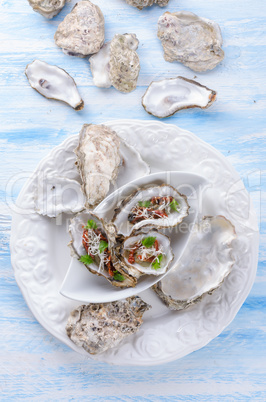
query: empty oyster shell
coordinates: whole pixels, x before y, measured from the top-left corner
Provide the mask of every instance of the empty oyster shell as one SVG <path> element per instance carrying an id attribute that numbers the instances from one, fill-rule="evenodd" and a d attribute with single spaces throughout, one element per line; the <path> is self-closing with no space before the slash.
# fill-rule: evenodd
<path id="1" fill-rule="evenodd" d="M 183 109 L 193 108 L 198 107 L 202 109 L 209 108 L 216 99 L 216 92 L 202 85 L 195 81 L 178 76 L 177 78 L 167 79 L 152 82 L 145 93 L 142 99 L 142 104 L 144 108 L 148 113 L 160 118 L 168 117 Z"/>
<path id="2" fill-rule="evenodd" d="M 181 11 L 173 13 L 167 12 L 160 17 L 158 23 L 158 38 L 161 40 L 164 51 L 164 56 L 165 60 L 170 62 L 177 61 L 182 63 L 193 70 L 199 72 L 213 69 L 224 59 L 224 53 L 221 47 L 223 42 L 220 28 L 218 24 L 212 21 L 198 16 L 190 12 Z"/>
<path id="3" fill-rule="evenodd" d="M 116 346 L 126 337 L 137 332 L 143 322 L 142 315 L 152 307 L 146 303 L 138 296 L 134 296 L 126 299 L 104 304 L 95 304 L 83 305 L 71 312 L 66 327 L 67 336 L 78 346 L 84 348 L 89 354 L 98 354 Z"/>
<path id="4" fill-rule="evenodd" d="M 66 71 L 56 66 L 51 65 L 45 62 L 39 60 L 35 60 L 30 64 L 28 64 L 26 68 L 25 73 L 32 88 L 48 99 L 60 100 L 68 104 L 76 110 L 82 110 L 84 106 L 84 103 L 79 94 L 74 80 Z"/>
<path id="5" fill-rule="evenodd" d="M 101 87 L 108 88 L 113 85 L 118 90 L 125 93 L 133 91 L 136 87 L 140 69 L 139 58 L 136 52 L 139 42 L 135 34 L 127 34 L 121 35 L 117 34 L 111 41 L 106 43 L 98 53 L 90 58 L 90 64 L 93 77 L 93 81 L 96 86 Z"/>
<path id="6" fill-rule="evenodd" d="M 108 192 L 110 187 L 110 183 L 116 180 L 121 162 L 121 157 L 119 151 L 120 143 L 120 139 L 116 133 L 106 126 L 102 125 L 85 124 L 80 132 L 79 139 L 79 144 L 75 151 L 77 158 L 77 164 L 82 180 L 82 188 L 86 197 L 86 207 L 89 208 L 98 204 L 104 199 Z"/>
<path id="7" fill-rule="evenodd" d="M 53 18 L 55 16 L 62 10 L 65 5 L 66 1 L 71 1 L 69 0 L 28 0 L 30 5 L 32 6 L 33 10 L 39 13 L 45 17 L 49 19 Z"/>
<path id="8" fill-rule="evenodd" d="M 186 196 L 180 193 L 170 185 L 164 184 L 160 186 L 150 186 L 145 188 L 141 188 L 122 201 L 116 209 L 113 219 L 113 223 L 117 226 L 118 232 L 126 236 L 135 231 L 143 227 L 148 226 L 160 228 L 173 227 L 179 224 L 188 214 L 189 207 Z"/>
<path id="9" fill-rule="evenodd" d="M 179 310 L 184 309 L 200 301 L 204 295 L 212 293 L 215 289 L 219 288 L 224 280 L 231 271 L 235 261 L 231 254 L 233 241 L 236 237 L 235 229 L 231 222 L 222 216 L 210 217 L 209 216 L 202 219 L 200 223 L 195 226 L 195 230 L 184 253 L 176 266 L 159 282 L 152 287 L 158 295 L 171 310 Z"/>
<path id="10" fill-rule="evenodd" d="M 56 45 L 62 49 L 64 53 L 73 56 L 84 57 L 98 52 L 104 43 L 104 17 L 99 7 L 88 0 L 84 0 L 77 3 L 72 10 L 59 25 L 54 37 Z"/>
<path id="11" fill-rule="evenodd" d="M 165 7 L 168 4 L 169 0 L 126 0 L 127 4 L 131 5 L 135 7 L 136 7 L 141 10 L 145 7 L 152 6 L 153 4 L 157 4 L 161 7 Z"/>
<path id="12" fill-rule="evenodd" d="M 36 212 L 42 215 L 54 218 L 63 213 L 77 213 L 84 209 L 84 205 L 86 200 L 81 188 L 80 183 L 75 180 L 69 179 L 68 178 L 51 175 L 46 175 L 48 176 L 38 178 L 37 186 L 36 186 L 34 194 L 35 208 Z"/>
<path id="13" fill-rule="evenodd" d="M 116 237 L 115 227 L 107 224 L 95 214 L 87 211 L 85 211 L 76 215 L 71 221 L 69 227 L 69 231 L 71 238 L 69 245 L 73 256 L 79 259 L 91 273 L 105 277 L 113 286 L 120 287 L 134 287 L 136 283 L 135 278 L 130 277 L 127 273 L 121 270 L 119 264 L 114 267 L 111 260 L 111 253 Z M 88 227 L 86 231 L 86 226 Z"/>
<path id="14" fill-rule="evenodd" d="M 129 268 L 127 272 L 131 275 L 138 278 L 142 275 L 155 275 L 157 276 L 165 273 L 168 269 L 174 257 L 171 247 L 169 238 L 155 230 L 147 232 L 138 232 L 134 235 L 126 238 L 123 243 L 120 251 L 123 262 Z"/>

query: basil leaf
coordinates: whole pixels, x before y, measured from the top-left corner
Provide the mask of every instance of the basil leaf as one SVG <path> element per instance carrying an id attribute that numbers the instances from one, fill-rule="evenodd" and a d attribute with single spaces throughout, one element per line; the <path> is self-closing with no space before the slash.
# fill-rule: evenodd
<path id="1" fill-rule="evenodd" d="M 113 280 L 119 281 L 121 282 L 125 280 L 124 276 L 117 271 L 115 271 L 114 274 L 113 278 L 115 279 Z"/>
<path id="2" fill-rule="evenodd" d="M 152 203 L 148 200 L 146 201 L 139 201 L 139 203 L 138 203 L 140 207 L 143 207 L 148 208 L 151 204 Z"/>
<path id="3" fill-rule="evenodd" d="M 87 229 L 97 229 L 97 225 L 95 221 L 93 220 L 88 220 L 87 224 L 88 225 L 84 227 Z"/>
<path id="4" fill-rule="evenodd" d="M 89 255 L 84 255 L 80 257 L 80 261 L 86 265 L 90 265 L 90 264 L 94 263 L 94 262 L 93 258 Z"/>
<path id="5" fill-rule="evenodd" d="M 145 237 L 147 238 L 143 238 L 142 241 L 142 245 L 147 248 L 148 248 L 152 247 L 155 242 L 156 238 L 157 237 Z"/>
<path id="6" fill-rule="evenodd" d="M 101 240 L 99 244 L 99 249 L 100 253 L 103 253 L 108 246 L 108 242 L 107 242 L 103 240 Z"/>
<path id="7" fill-rule="evenodd" d="M 163 255 L 161 253 L 159 256 L 158 255 L 154 261 L 153 260 L 152 267 L 153 269 L 157 270 L 161 268 L 161 263 Z"/>
<path id="8" fill-rule="evenodd" d="M 174 199 L 173 200 L 170 204 L 170 208 L 175 211 L 178 212 L 180 211 L 176 208 L 179 207 L 179 203 Z"/>

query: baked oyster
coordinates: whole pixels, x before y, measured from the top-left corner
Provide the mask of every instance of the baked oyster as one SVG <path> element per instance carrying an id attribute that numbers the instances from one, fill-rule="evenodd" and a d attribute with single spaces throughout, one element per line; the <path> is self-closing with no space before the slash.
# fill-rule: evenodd
<path id="1" fill-rule="evenodd" d="M 87 200 L 85 206 L 88 208 L 94 207 L 104 199 L 108 192 L 110 187 L 110 183 L 116 180 L 121 162 L 121 156 L 119 151 L 120 145 L 120 139 L 116 133 L 106 126 L 102 125 L 84 124 L 79 135 L 79 144 L 75 151 L 77 158 L 77 165 L 82 181 L 82 188 Z"/>
<path id="2" fill-rule="evenodd" d="M 119 206 L 115 210 L 113 221 L 117 228 L 118 232 L 126 236 L 135 231 L 147 226 L 151 227 L 162 228 L 173 227 L 178 225 L 188 215 L 189 207 L 186 196 L 180 193 L 170 185 L 163 184 L 159 186 L 152 186 L 141 188 L 120 202 Z"/>
<path id="3" fill-rule="evenodd" d="M 25 70 L 25 73 L 32 88 L 33 88 L 42 95 L 47 98 L 62 101 L 68 104 L 76 110 L 82 110 L 84 106 L 84 103 L 80 96 L 76 86 L 75 82 L 71 76 L 64 70 L 58 67 L 39 60 L 34 60 L 32 63 L 28 64 Z"/>
<path id="4" fill-rule="evenodd" d="M 123 300 L 102 304 L 92 304 L 80 306 L 70 313 L 66 327 L 66 331 L 68 336 L 77 346 L 81 347 L 89 353 L 94 355 L 104 352 L 109 349 L 117 346 L 124 338 L 137 332 L 143 322 L 142 315 L 152 307 L 146 303 L 138 296 L 134 296 Z"/>
<path id="5" fill-rule="evenodd" d="M 142 104 L 146 112 L 160 118 L 168 117 L 183 109 L 193 108 L 198 107 L 202 109 L 210 107 L 216 99 L 216 92 L 202 85 L 195 81 L 179 76 L 180 77 L 151 82 L 142 99 Z"/>
<path id="6" fill-rule="evenodd" d="M 173 310 L 182 310 L 201 301 L 205 295 L 210 294 L 220 286 L 231 271 L 235 261 L 231 253 L 233 248 L 232 242 L 236 237 L 235 229 L 229 220 L 222 216 L 207 216 L 197 225 L 196 225 L 190 241 L 177 265 L 159 282 L 153 286 L 153 289 L 168 307 Z"/>
<path id="7" fill-rule="evenodd" d="M 135 7 L 136 7 L 141 10 L 145 7 L 152 6 L 153 4 L 157 4 L 161 7 L 166 7 L 164 6 L 168 5 L 169 0 L 126 0 L 127 4 L 131 5 Z"/>
<path id="8" fill-rule="evenodd" d="M 28 0 L 33 10 L 39 13 L 45 17 L 49 19 L 53 18 L 55 16 L 62 10 L 65 5 L 65 3 L 71 1 L 69 0 Z"/>
<path id="9" fill-rule="evenodd" d="M 119 252 L 124 263 L 124 268 L 129 275 L 138 278 L 143 275 L 153 275 L 157 276 L 165 273 L 169 268 L 174 257 L 172 251 L 170 243 L 170 239 L 166 236 L 155 230 L 152 230 L 147 232 L 143 232 L 139 231 L 132 236 L 125 238 Z"/>
<path id="10" fill-rule="evenodd" d="M 113 286 L 120 287 L 134 287 L 136 283 L 136 279 L 131 277 L 121 269 L 119 264 L 113 265 L 112 256 L 112 250 L 116 241 L 116 234 L 115 227 L 107 224 L 95 214 L 85 211 L 76 215 L 71 221 L 69 227 L 69 231 L 71 238 L 69 245 L 73 256 L 79 259 L 91 273 L 105 277 Z"/>
<path id="11" fill-rule="evenodd" d="M 195 71 L 200 72 L 213 69 L 224 59 L 224 53 L 221 47 L 223 42 L 220 28 L 217 23 L 207 19 L 199 17 L 191 12 L 181 11 L 172 13 L 166 12 L 159 18 L 158 25 L 158 37 L 161 41 L 164 51 L 164 56 L 165 60 L 170 62 L 177 61 L 181 63 Z"/>
<path id="12" fill-rule="evenodd" d="M 88 0 L 84 0 L 77 3 L 72 10 L 59 25 L 54 37 L 56 45 L 61 48 L 65 54 L 73 56 L 84 57 L 98 52 L 104 43 L 104 17 L 99 7 Z"/>
<path id="13" fill-rule="evenodd" d="M 136 52 L 139 42 L 135 34 L 125 34 L 123 35 L 117 34 L 111 41 L 106 43 L 98 53 L 89 59 L 94 83 L 97 86 L 107 88 L 113 86 L 121 92 L 127 93 L 133 91 L 136 87 L 140 69 L 139 57 Z"/>

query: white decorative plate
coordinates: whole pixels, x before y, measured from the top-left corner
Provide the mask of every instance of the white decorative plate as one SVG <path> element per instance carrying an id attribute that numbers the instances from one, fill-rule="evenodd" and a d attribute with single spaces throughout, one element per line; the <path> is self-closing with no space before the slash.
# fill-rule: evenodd
<path id="1" fill-rule="evenodd" d="M 70 341 L 65 332 L 65 326 L 69 313 L 81 303 L 72 301 L 60 295 L 59 291 L 70 262 L 70 254 L 67 245 L 69 238 L 67 230 L 69 217 L 63 215 L 62 219 L 51 219 L 41 216 L 34 212 L 33 188 L 37 170 L 42 170 L 46 173 L 74 178 L 72 150 L 77 146 L 78 137 L 73 135 L 53 150 L 42 161 L 31 178 L 22 189 L 17 201 L 17 211 L 13 216 L 11 240 L 11 256 L 16 280 L 29 307 L 39 322 L 53 335 L 76 351 L 93 359 L 114 364 L 133 365 L 151 365 L 165 363 L 184 356 L 204 346 L 219 334 L 233 319 L 249 293 L 255 278 L 257 265 L 259 237 L 256 217 L 249 196 L 241 180 L 226 158 L 213 148 L 190 133 L 175 126 L 153 121 L 122 120 L 104 124 L 109 126 L 139 151 L 143 159 L 150 165 L 152 173 L 169 170 L 190 171 L 204 176 L 211 183 L 204 194 L 201 215 L 224 215 L 235 225 L 238 238 L 234 245 L 234 254 L 236 261 L 232 272 L 217 291 L 205 297 L 202 302 L 186 310 L 180 312 L 170 311 L 151 289 L 141 293 L 141 297 L 153 307 L 144 317 L 144 322 L 139 332 L 123 341 L 119 346 L 97 356 L 90 356 L 82 349 L 77 347 Z"/>

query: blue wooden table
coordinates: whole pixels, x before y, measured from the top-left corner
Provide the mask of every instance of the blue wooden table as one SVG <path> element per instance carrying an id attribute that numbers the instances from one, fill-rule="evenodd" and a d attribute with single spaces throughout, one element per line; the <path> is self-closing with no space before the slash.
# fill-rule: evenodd
<path id="1" fill-rule="evenodd" d="M 265 156 L 266 140 L 265 122 L 266 108 L 266 5 L 264 0 L 206 0 L 170 0 L 167 11 L 187 10 L 220 23 L 224 40 L 225 60 L 211 72 L 196 74 L 198 81 L 219 92 L 217 102 L 207 111 L 193 110 L 181 112 L 166 120 L 192 132 L 215 147 L 228 158 L 240 175 L 252 197 L 258 216 L 261 233 L 260 257 L 256 281 L 249 296 L 233 322 L 220 335 L 204 348 L 180 360 L 162 366 L 150 367 L 117 367 L 86 360 L 52 337 L 34 318 L 27 306 L 15 281 L 10 261 L 9 244 L 12 205 L 23 185 L 40 160 L 56 145 L 72 134 L 76 134 L 84 123 L 97 123 L 123 118 L 152 119 L 142 108 L 140 99 L 149 83 L 155 79 L 180 75 L 193 79 L 196 73 L 177 63 L 170 64 L 164 61 L 160 43 L 156 36 L 158 18 L 165 10 L 158 7 L 140 11 L 127 5 L 123 0 L 93 0 L 102 9 L 106 22 L 106 39 L 110 40 L 115 33 L 135 32 L 140 40 L 139 53 L 141 64 L 141 71 L 138 88 L 130 94 L 124 95 L 113 89 L 100 89 L 93 86 L 88 60 L 65 56 L 54 44 L 53 36 L 58 24 L 71 9 L 73 1 L 53 20 L 48 21 L 31 9 L 26 0 L 0 0 L 1 57 L 0 78 L 1 95 L 0 180 L 0 256 L 1 260 L 0 275 L 1 303 L 0 326 L 1 336 L 0 401 L 16 400 L 133 401 L 266 401 L 266 271 L 265 260 L 266 218 L 265 214 L 266 168 Z M 75 79 L 86 105 L 82 112 L 76 112 L 66 105 L 45 99 L 31 89 L 24 74 L 25 66 L 36 58 L 58 65 L 68 71 Z"/>

